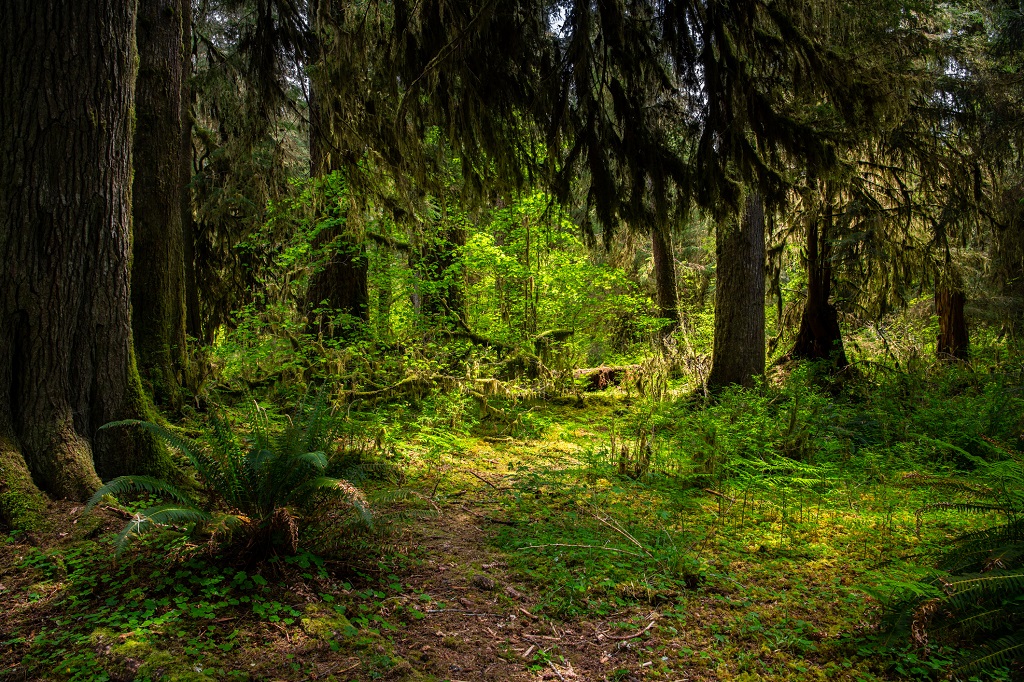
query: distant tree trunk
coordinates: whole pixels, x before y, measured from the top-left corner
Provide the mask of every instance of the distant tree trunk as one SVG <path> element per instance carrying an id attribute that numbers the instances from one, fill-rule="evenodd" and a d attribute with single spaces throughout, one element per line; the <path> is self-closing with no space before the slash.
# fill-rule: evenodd
<path id="1" fill-rule="evenodd" d="M 993 282 L 1001 295 L 1002 303 L 1002 327 L 1000 335 L 1018 339 L 1024 326 L 1024 184 L 1012 184 L 1000 193 L 997 198 L 999 220 L 991 244 L 991 257 Z"/>
<path id="2" fill-rule="evenodd" d="M 715 389 L 734 384 L 751 386 L 754 378 L 763 374 L 765 367 L 765 222 L 763 202 L 758 192 L 750 192 L 739 222 L 719 223 L 716 238 L 716 283 L 714 339 L 712 368 L 708 380 L 709 387 Z"/>
<path id="3" fill-rule="evenodd" d="M 969 338 L 964 309 L 966 300 L 966 295 L 959 280 L 951 280 L 939 285 L 935 292 L 935 307 L 939 322 L 939 332 L 937 342 L 937 355 L 939 359 L 952 359 L 967 360 L 969 353 Z"/>
<path id="4" fill-rule="evenodd" d="M 321 232 L 313 242 L 314 248 L 322 249 L 326 259 L 321 268 L 312 274 L 306 296 L 307 316 L 311 329 L 336 338 L 350 338 L 359 331 L 352 326 L 362 327 L 369 317 L 368 264 L 363 245 L 355 242 L 346 234 L 344 226 L 330 228 Z M 331 317 L 340 317 L 342 324 L 334 327 L 329 326 Z"/>
<path id="5" fill-rule="evenodd" d="M 368 262 L 364 244 L 359 240 L 353 239 L 351 232 L 343 225 L 322 230 L 314 240 L 313 247 L 323 251 L 326 259 L 320 268 L 311 275 L 305 303 L 307 317 L 311 331 L 331 335 L 337 338 L 349 338 L 369 320 Z M 340 160 L 332 146 L 326 112 L 322 110 L 317 92 L 319 86 L 315 75 L 310 81 L 309 106 L 309 123 L 310 173 L 312 178 L 322 178 L 340 168 Z M 347 324 L 332 327 L 328 323 L 330 317 L 340 316 Z M 316 3 L 311 3 L 311 11 L 316 11 Z M 336 207 L 328 207 L 328 210 L 343 210 Z"/>
<path id="6" fill-rule="evenodd" d="M 182 195 L 182 226 L 184 250 L 186 329 L 187 335 L 195 339 L 205 340 L 199 297 L 199 288 L 196 271 L 196 223 L 193 209 L 192 182 L 194 174 L 193 155 L 193 117 L 192 113 L 193 93 L 191 78 L 193 65 L 193 21 L 191 0 L 182 0 L 183 15 L 182 26 L 184 46 L 184 55 L 182 75 L 182 129 L 181 148 L 182 178 L 185 185 Z"/>
<path id="7" fill-rule="evenodd" d="M 56 497 L 85 500 L 105 477 L 156 470 L 160 462 L 155 442 L 125 428 L 96 433 L 99 426 L 114 419 L 146 417 L 146 403 L 133 355 L 129 286 L 136 7 L 134 0 L 95 0 L 86 11 L 72 11 L 59 0 L 7 0 L 0 5 L 0 282 L 0 467 L 0 488 L 25 484 L 24 471 L 31 472 L 33 483 Z"/>
<path id="8" fill-rule="evenodd" d="M 679 323 L 678 298 L 676 284 L 676 272 L 671 233 L 666 225 L 662 224 L 653 225 L 651 230 L 652 242 L 652 258 L 656 284 L 657 296 L 660 317 L 670 320 L 670 324 L 662 329 L 663 335 L 668 335 L 678 327 Z"/>
<path id="9" fill-rule="evenodd" d="M 425 240 L 419 262 L 424 279 L 421 307 L 422 313 L 431 318 L 442 320 L 451 316 L 457 316 L 464 320 L 466 304 L 463 277 L 459 270 L 458 249 L 466 244 L 466 232 L 460 225 L 445 225 L 434 235 Z"/>
<path id="10" fill-rule="evenodd" d="M 812 360 L 831 360 L 836 367 L 845 367 L 848 363 L 845 353 L 836 308 L 830 303 L 832 276 L 830 255 L 833 218 L 831 206 L 828 206 L 822 220 L 814 220 L 807 227 L 806 261 L 808 280 L 807 295 L 801 319 L 800 331 L 789 357 Z"/>
<path id="11" fill-rule="evenodd" d="M 133 333 L 139 369 L 144 383 L 157 403 L 179 409 L 182 403 L 182 385 L 186 363 L 185 252 L 182 209 L 186 184 L 182 157 L 184 64 L 182 0 L 140 0 L 137 27 L 137 43 L 139 47 L 139 70 L 136 85 L 136 124 L 134 140 L 133 223 L 133 251 L 131 284 Z"/>

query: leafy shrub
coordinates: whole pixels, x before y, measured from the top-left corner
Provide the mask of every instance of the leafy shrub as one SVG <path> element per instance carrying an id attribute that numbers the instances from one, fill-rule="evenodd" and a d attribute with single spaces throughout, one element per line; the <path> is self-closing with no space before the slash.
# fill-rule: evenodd
<path id="1" fill-rule="evenodd" d="M 370 527 L 372 520 L 364 493 L 347 480 L 326 475 L 332 428 L 322 407 L 300 412 L 298 420 L 281 429 L 273 429 L 265 412 L 257 406 L 250 415 L 247 433 L 240 437 L 222 417 L 213 419 L 209 448 L 188 441 L 154 423 L 132 419 L 108 424 L 103 428 L 137 426 L 152 432 L 183 454 L 192 466 L 205 494 L 197 496 L 165 481 L 145 476 L 122 476 L 111 481 L 98 490 L 86 506 L 90 509 L 106 496 L 147 493 L 165 501 L 135 513 L 118 537 L 118 551 L 133 537 L 158 528 L 191 525 L 195 531 L 210 534 L 211 540 L 240 542 L 243 552 L 261 554 L 280 547 L 292 553 L 298 549 L 300 523 L 312 517 L 313 510 L 330 509 L 334 518 L 341 508 L 353 512 L 360 523 Z"/>

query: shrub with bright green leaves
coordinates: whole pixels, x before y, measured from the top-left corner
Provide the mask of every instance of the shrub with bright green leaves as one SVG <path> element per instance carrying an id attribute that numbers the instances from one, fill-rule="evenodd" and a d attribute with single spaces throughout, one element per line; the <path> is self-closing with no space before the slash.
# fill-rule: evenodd
<path id="1" fill-rule="evenodd" d="M 300 526 L 329 510 L 347 509 L 361 526 L 373 526 L 369 507 L 363 492 L 347 480 L 326 475 L 332 433 L 327 413 L 321 408 L 300 412 L 299 418 L 282 429 L 273 429 L 265 412 L 257 406 L 250 416 L 247 432 L 240 436 L 225 419 L 214 418 L 208 446 L 188 441 L 156 424 L 135 419 L 109 423 L 102 428 L 138 427 L 155 434 L 186 457 L 204 491 L 199 496 L 162 480 L 146 476 L 122 476 L 111 481 L 98 490 L 86 506 L 88 511 L 107 495 L 117 497 L 142 493 L 163 499 L 161 503 L 136 512 L 117 538 L 118 552 L 130 539 L 156 529 L 187 529 L 196 534 L 208 535 L 214 542 L 235 543 L 244 553 L 257 555 L 279 550 L 296 552 L 300 541 Z"/>

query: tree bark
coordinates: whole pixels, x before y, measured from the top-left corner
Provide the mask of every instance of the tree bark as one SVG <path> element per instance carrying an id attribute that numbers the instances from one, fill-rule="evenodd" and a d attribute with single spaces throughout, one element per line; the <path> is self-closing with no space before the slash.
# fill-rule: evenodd
<path id="1" fill-rule="evenodd" d="M 442 218 L 442 225 L 436 235 L 428 236 L 423 246 L 419 264 L 424 279 L 421 312 L 431 319 L 442 320 L 454 315 L 464 320 L 466 304 L 464 282 L 458 259 L 458 249 L 466 244 L 466 231 L 459 225 L 445 224 L 446 220 Z"/>
<path id="2" fill-rule="evenodd" d="M 716 389 L 735 384 L 751 387 L 755 377 L 763 375 L 765 368 L 765 220 L 762 197 L 756 192 L 751 192 L 747 197 L 742 216 L 738 222 L 719 223 L 716 238 L 716 281 L 714 338 L 712 367 L 708 381 L 709 388 Z"/>
<path id="3" fill-rule="evenodd" d="M 203 326 L 196 269 L 196 222 L 193 207 L 193 197 L 192 186 L 195 170 L 193 160 L 193 113 L 194 93 L 192 81 L 194 52 L 193 33 L 193 20 L 191 0 L 182 0 L 183 19 L 182 26 L 184 53 L 182 76 L 181 116 L 182 124 L 181 150 L 182 176 L 184 187 L 182 194 L 182 227 L 184 248 L 186 335 L 196 339 L 207 339 Z"/>
<path id="4" fill-rule="evenodd" d="M 154 474 L 161 461 L 154 441 L 124 429 L 97 432 L 98 426 L 115 419 L 146 418 L 146 404 L 133 355 L 129 286 L 133 110 L 136 61 L 134 0 L 96 0 L 87 11 L 72 11 L 58 0 L 8 0 L 0 4 L 0 279 L 0 440 L 4 445 L 0 486 L 16 485 L 8 467 L 18 468 L 23 460 L 34 484 L 56 497 L 84 500 L 98 487 L 101 477 L 146 471 Z"/>
<path id="5" fill-rule="evenodd" d="M 338 338 L 352 338 L 364 327 L 369 318 L 368 261 L 362 240 L 354 239 L 350 230 L 342 224 L 322 230 L 314 239 L 312 248 L 323 251 L 325 258 L 324 264 L 311 275 L 305 305 L 310 331 Z M 329 129 L 328 112 L 323 111 L 317 92 L 319 87 L 315 74 L 310 80 L 309 105 L 309 120 L 310 173 L 312 178 L 323 178 L 340 168 L 340 160 L 334 150 Z M 347 207 L 325 204 L 325 211 L 348 211 Z M 331 324 L 331 318 L 341 319 L 341 325 Z M 311 13 L 318 10 L 317 3 L 311 3 Z"/>
<path id="6" fill-rule="evenodd" d="M 183 223 L 186 184 L 183 141 L 184 33 L 183 0 L 140 0 L 137 24 L 137 43 L 139 47 L 139 70 L 136 85 L 136 124 L 134 140 L 133 223 L 133 253 L 131 282 L 133 331 L 139 368 L 144 384 L 157 403 L 179 409 L 182 403 L 182 387 L 186 365 L 185 253 Z"/>
<path id="7" fill-rule="evenodd" d="M 832 208 L 828 207 L 822 220 L 813 220 L 807 227 L 806 262 L 808 280 L 807 295 L 801 318 L 800 329 L 794 346 L 789 355 L 793 359 L 830 360 L 837 368 L 848 366 L 836 309 L 830 302 L 832 277 L 830 253 L 833 217 Z"/>
<path id="8" fill-rule="evenodd" d="M 666 225 L 660 224 L 652 227 L 651 231 L 652 239 L 652 258 L 656 284 L 657 298 L 660 317 L 669 320 L 669 324 L 662 328 L 662 334 L 666 336 L 676 329 L 679 324 L 678 298 L 677 294 L 675 262 L 670 231 Z"/>
<path id="9" fill-rule="evenodd" d="M 947 360 L 951 359 L 966 360 L 969 355 L 969 337 L 965 314 L 966 295 L 959 281 L 953 280 L 937 287 L 935 293 L 935 307 L 939 322 L 939 331 L 936 350 L 938 358 Z"/>

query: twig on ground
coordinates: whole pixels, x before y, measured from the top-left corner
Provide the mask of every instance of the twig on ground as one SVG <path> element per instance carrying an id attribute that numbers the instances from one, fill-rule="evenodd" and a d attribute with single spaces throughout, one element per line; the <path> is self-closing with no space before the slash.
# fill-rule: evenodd
<path id="1" fill-rule="evenodd" d="M 639 557 L 643 557 L 645 555 L 627 550 L 603 546 L 599 546 L 579 544 L 557 543 L 549 543 L 551 544 L 534 545 L 522 547 L 521 549 L 546 548 L 549 547 L 568 547 L 594 549 L 626 554 Z"/>
<path id="2" fill-rule="evenodd" d="M 708 493 L 722 498 L 729 501 L 730 503 L 735 504 L 737 500 L 722 493 L 709 488 L 703 488 L 702 490 Z"/>
<path id="3" fill-rule="evenodd" d="M 499 487 L 490 481 L 484 478 L 475 472 L 471 470 L 467 470 L 471 475 L 482 481 L 488 485 L 495 490 L 500 492 L 503 491 L 511 490 L 511 487 Z"/>
<path id="4" fill-rule="evenodd" d="M 646 628 L 635 633 L 625 636 L 620 636 L 604 635 L 605 640 L 606 639 L 617 641 L 623 641 L 636 638 L 642 635 L 651 629 L 654 625 L 656 621 L 651 621 Z"/>

